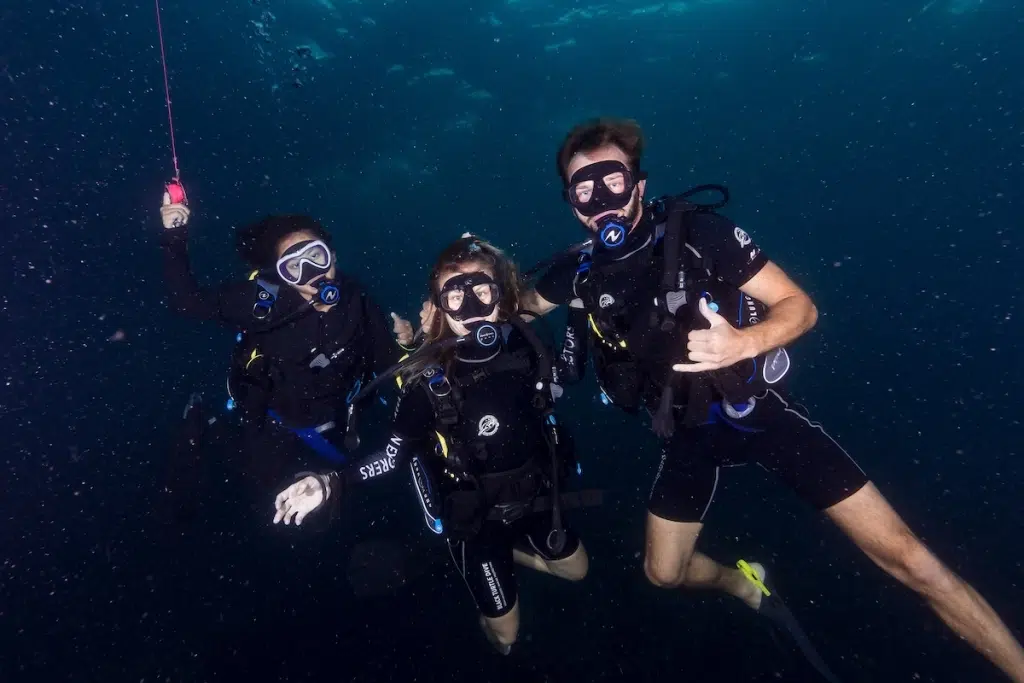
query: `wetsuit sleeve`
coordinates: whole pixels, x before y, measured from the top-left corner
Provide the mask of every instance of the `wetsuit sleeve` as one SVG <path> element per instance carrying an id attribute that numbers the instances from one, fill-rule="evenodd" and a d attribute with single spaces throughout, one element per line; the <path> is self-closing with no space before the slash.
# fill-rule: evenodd
<path id="1" fill-rule="evenodd" d="M 768 259 L 753 241 L 749 234 L 729 219 L 719 214 L 710 213 L 699 215 L 690 229 L 688 240 L 694 248 L 710 259 L 714 274 L 738 289 L 744 285 L 764 267 Z"/>
<path id="2" fill-rule="evenodd" d="M 191 318 L 216 321 L 235 326 L 243 326 L 251 320 L 252 304 L 255 300 L 255 287 L 249 282 L 235 283 L 209 288 L 200 288 L 195 279 L 190 266 L 187 243 L 188 233 L 186 228 L 163 230 L 161 237 L 165 277 L 171 310 Z"/>
<path id="3" fill-rule="evenodd" d="M 384 448 L 350 466 L 337 475 L 344 479 L 344 487 L 359 486 L 391 473 L 403 467 L 415 453 L 419 452 L 428 443 L 433 425 L 433 412 L 429 400 L 420 389 L 414 387 L 400 399 L 397 409 L 390 437 Z"/>
<path id="4" fill-rule="evenodd" d="M 573 287 L 577 268 L 575 259 L 567 258 L 554 263 L 537 282 L 535 286 L 536 292 L 547 301 L 557 304 L 566 304 L 575 298 Z"/>
<path id="5" fill-rule="evenodd" d="M 555 360 L 555 367 L 557 371 L 558 382 L 562 384 L 571 384 L 579 382 L 584 378 L 588 357 L 588 323 L 586 310 L 581 306 L 575 307 L 570 303 L 561 352 Z"/>

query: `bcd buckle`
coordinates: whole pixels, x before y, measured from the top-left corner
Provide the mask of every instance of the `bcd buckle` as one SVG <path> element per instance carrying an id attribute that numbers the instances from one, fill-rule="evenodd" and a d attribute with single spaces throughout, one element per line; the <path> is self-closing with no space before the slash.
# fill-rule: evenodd
<path id="1" fill-rule="evenodd" d="M 451 394 L 452 387 L 448 379 L 443 373 L 437 372 L 433 372 L 429 375 L 426 374 L 432 369 L 429 369 L 423 373 L 427 378 L 427 384 L 430 391 L 439 398 L 445 397 Z"/>
<path id="2" fill-rule="evenodd" d="M 489 516 L 507 525 L 515 522 L 523 518 L 531 504 L 519 502 L 517 503 L 507 503 L 494 505 Z"/>
<path id="3" fill-rule="evenodd" d="M 264 321 L 269 317 L 273 306 L 275 304 L 277 296 L 277 288 L 257 279 L 257 300 L 253 307 L 253 315 L 257 320 Z"/>
<path id="4" fill-rule="evenodd" d="M 269 317 L 272 309 L 273 301 L 265 301 L 261 300 L 256 302 L 253 307 L 253 315 L 257 320 L 264 321 Z M 266 292 L 259 293 L 262 295 L 268 294 Z"/>

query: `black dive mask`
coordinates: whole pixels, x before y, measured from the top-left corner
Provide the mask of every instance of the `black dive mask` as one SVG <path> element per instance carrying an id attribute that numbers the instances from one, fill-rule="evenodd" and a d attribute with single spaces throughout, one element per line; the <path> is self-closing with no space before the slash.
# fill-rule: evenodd
<path id="1" fill-rule="evenodd" d="M 500 299 L 501 289 L 491 276 L 482 272 L 474 272 L 454 276 L 447 281 L 439 293 L 437 299 L 438 306 L 455 320 L 460 322 L 474 318 L 484 318 L 492 314 Z"/>
<path id="2" fill-rule="evenodd" d="M 633 200 L 633 193 L 637 186 L 637 179 L 625 165 L 618 161 L 609 160 L 595 163 L 580 169 L 573 175 L 565 192 L 565 198 L 582 215 L 589 218 L 608 211 L 620 211 L 628 207 Z M 636 219 L 635 211 L 627 211 L 625 215 L 609 214 L 598 219 L 595 224 L 596 238 L 594 245 L 614 250 L 626 244 L 627 237 Z M 637 174 L 642 181 L 647 175 L 641 172 Z"/>
<path id="3" fill-rule="evenodd" d="M 608 160 L 594 163 L 579 169 L 573 175 L 563 193 L 564 198 L 583 216 L 591 218 L 603 212 L 620 210 L 628 206 L 638 182 L 646 178 L 646 173 L 642 172 L 634 173 L 620 161 Z"/>

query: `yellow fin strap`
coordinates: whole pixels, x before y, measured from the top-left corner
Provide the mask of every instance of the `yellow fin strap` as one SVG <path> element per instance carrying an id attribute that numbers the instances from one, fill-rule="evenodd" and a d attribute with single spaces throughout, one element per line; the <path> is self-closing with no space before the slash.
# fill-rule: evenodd
<path id="1" fill-rule="evenodd" d="M 758 576 L 754 569 L 744 560 L 740 559 L 737 563 L 737 566 L 746 579 L 752 583 L 767 597 L 772 594 L 769 590 Z"/>

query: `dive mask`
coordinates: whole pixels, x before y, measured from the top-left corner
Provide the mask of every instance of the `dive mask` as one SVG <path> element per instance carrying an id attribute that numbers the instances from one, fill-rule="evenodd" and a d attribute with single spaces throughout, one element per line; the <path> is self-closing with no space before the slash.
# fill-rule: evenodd
<path id="1" fill-rule="evenodd" d="M 638 181 L 646 178 L 646 174 L 642 172 L 635 174 L 621 162 L 613 160 L 607 160 L 594 163 L 579 169 L 573 175 L 563 193 L 564 198 L 583 216 L 590 218 L 606 211 L 624 209 L 629 203 Z"/>
<path id="2" fill-rule="evenodd" d="M 308 284 L 315 278 L 328 272 L 332 266 L 333 260 L 329 247 L 322 240 L 310 240 L 297 243 L 285 252 L 277 262 L 276 267 L 277 274 L 286 283 L 297 286 L 302 286 Z"/>
<path id="3" fill-rule="evenodd" d="M 438 295 L 438 306 L 455 320 L 460 322 L 475 318 L 484 318 L 492 314 L 500 299 L 501 293 L 500 287 L 489 274 L 481 272 L 474 272 L 454 276 L 447 281 Z"/>

